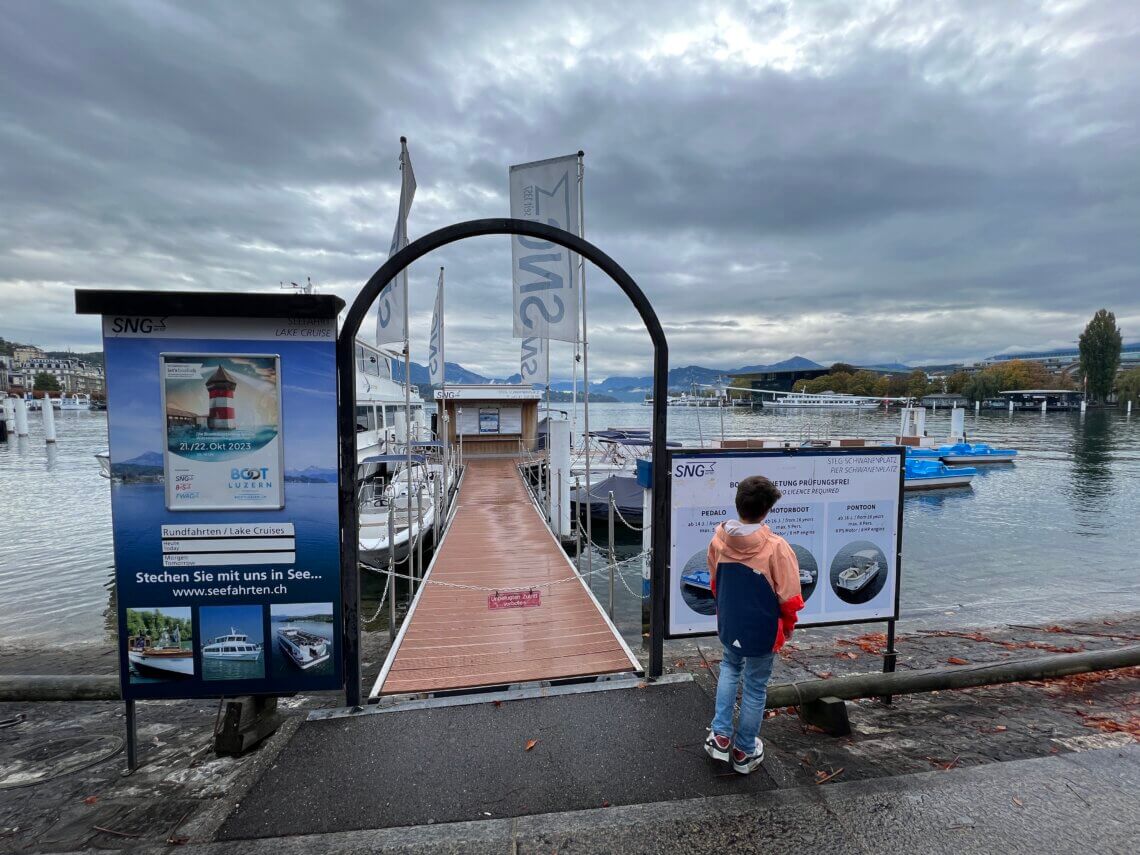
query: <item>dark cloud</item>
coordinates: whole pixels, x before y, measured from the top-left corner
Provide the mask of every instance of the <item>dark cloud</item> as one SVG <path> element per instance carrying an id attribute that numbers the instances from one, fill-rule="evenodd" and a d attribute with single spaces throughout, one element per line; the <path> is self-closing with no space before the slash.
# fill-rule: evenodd
<path id="1" fill-rule="evenodd" d="M 505 214 L 508 164 L 586 149 L 586 234 L 632 272 L 661 314 L 676 364 L 737 365 L 802 355 L 870 361 L 971 358 L 1010 347 L 1069 343 L 1095 308 L 1113 307 L 1129 338 L 1140 328 L 1140 73 L 1140 43 L 1131 2 L 908 3 L 584 4 L 556 11 L 531 4 L 125 2 L 9 4 L 0 34 L 0 336 L 55 345 L 94 346 L 98 328 L 70 313 L 73 287 L 267 289 L 306 276 L 349 298 L 385 258 L 396 206 L 398 136 L 408 135 L 419 186 L 410 226 L 413 237 L 456 220 Z M 412 271 L 413 334 L 423 344 L 438 264 L 449 268 L 449 358 L 486 373 L 512 374 L 519 344 L 510 337 L 509 242 L 488 238 L 442 249 Z M 648 366 L 648 340 L 617 287 L 589 273 L 593 374 L 641 372 Z"/>

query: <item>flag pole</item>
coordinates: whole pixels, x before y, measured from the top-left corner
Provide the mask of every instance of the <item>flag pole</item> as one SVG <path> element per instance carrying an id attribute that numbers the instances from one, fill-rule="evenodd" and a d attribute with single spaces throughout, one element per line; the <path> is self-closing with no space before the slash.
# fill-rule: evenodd
<path id="1" fill-rule="evenodd" d="M 412 561 L 412 522 L 413 518 L 412 505 L 412 438 L 410 408 L 411 404 L 410 349 L 410 338 L 408 292 L 408 274 L 406 266 L 402 272 L 404 324 L 405 388 L 405 429 L 407 500 L 408 575 L 414 576 Z M 406 137 L 401 136 L 401 185 L 403 190 L 406 146 Z M 405 217 L 401 216 L 401 248 L 408 246 L 407 224 Z M 395 542 L 389 542 L 389 549 L 395 556 Z M 413 586 L 415 582 L 409 582 L 409 590 Z M 391 593 L 395 598 L 395 589 Z"/>
<path id="2" fill-rule="evenodd" d="M 587 310 L 585 271 L 585 257 L 579 254 L 579 273 L 582 325 L 582 352 L 583 374 L 584 426 L 583 446 L 585 454 L 586 512 L 586 573 L 590 573 L 592 569 L 592 516 L 590 509 L 592 494 L 590 457 L 589 392 Z M 578 150 L 578 175 L 579 212 L 578 236 L 584 239 L 584 151 Z"/>
<path id="3" fill-rule="evenodd" d="M 439 425 L 442 435 L 442 456 L 443 472 L 442 495 L 442 506 L 438 512 L 444 515 L 444 520 L 440 520 L 441 527 L 446 517 L 446 511 L 449 499 L 450 463 L 448 444 L 449 438 L 447 407 L 446 384 L 445 334 L 444 311 L 444 267 L 441 265 L 439 284 L 439 325 L 441 373 L 442 413 L 439 418 Z M 436 530 L 441 531 L 442 527 Z"/>

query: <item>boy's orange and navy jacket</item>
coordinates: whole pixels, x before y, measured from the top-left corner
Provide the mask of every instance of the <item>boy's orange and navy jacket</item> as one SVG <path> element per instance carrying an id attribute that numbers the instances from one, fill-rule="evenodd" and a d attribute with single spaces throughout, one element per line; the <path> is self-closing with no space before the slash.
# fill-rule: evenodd
<path id="1" fill-rule="evenodd" d="M 764 526 L 749 534 L 731 533 L 740 524 L 735 522 L 718 526 L 708 550 L 708 564 L 711 588 L 716 600 L 719 638 L 726 647 L 731 647 L 744 656 L 757 656 L 777 651 L 791 635 L 797 620 L 797 612 L 805 606 L 801 593 L 797 557 L 787 542 Z"/>

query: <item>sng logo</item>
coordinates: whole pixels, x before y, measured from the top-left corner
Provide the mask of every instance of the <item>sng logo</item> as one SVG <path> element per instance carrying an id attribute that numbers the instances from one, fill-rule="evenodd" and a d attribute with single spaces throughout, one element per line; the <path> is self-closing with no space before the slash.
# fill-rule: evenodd
<path id="1" fill-rule="evenodd" d="M 231 471 L 231 480 L 235 480 L 255 481 L 267 479 L 268 467 L 258 468 L 233 468 Z"/>
<path id="2" fill-rule="evenodd" d="M 681 463 L 677 464 L 673 474 L 675 478 L 690 477 L 703 477 L 715 474 L 715 463 L 705 463 Z"/>

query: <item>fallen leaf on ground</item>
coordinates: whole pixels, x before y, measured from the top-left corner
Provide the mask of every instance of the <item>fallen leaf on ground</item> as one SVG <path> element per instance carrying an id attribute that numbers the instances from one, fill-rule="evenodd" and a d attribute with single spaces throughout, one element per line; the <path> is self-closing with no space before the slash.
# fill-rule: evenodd
<path id="1" fill-rule="evenodd" d="M 538 744 L 538 739 L 531 739 L 526 742 L 525 751 L 530 751 Z"/>
<path id="2" fill-rule="evenodd" d="M 95 804 L 98 800 L 98 796 L 89 796 L 83 799 L 84 804 L 91 805 Z"/>
<path id="3" fill-rule="evenodd" d="M 1008 727 L 1004 725 L 998 725 L 993 728 L 993 732 L 998 733 L 1007 731 Z"/>
<path id="4" fill-rule="evenodd" d="M 840 767 L 840 768 L 829 773 L 819 770 L 816 773 L 816 777 L 815 784 L 821 784 L 836 777 L 844 771 L 844 767 Z"/>
<path id="5" fill-rule="evenodd" d="M 959 657 L 950 657 L 946 660 L 949 664 L 958 665 L 964 665 L 969 664 L 968 661 Z"/>
<path id="6" fill-rule="evenodd" d="M 493 705 L 497 708 L 502 706 L 502 701 L 498 700 L 494 700 L 496 701 L 493 701 Z"/>
<path id="7" fill-rule="evenodd" d="M 684 667 L 685 663 L 684 659 L 679 659 L 674 662 L 675 667 Z"/>
<path id="8" fill-rule="evenodd" d="M 637 684 L 635 688 L 639 689 L 643 689 L 647 687 L 647 682 L 643 681 L 642 681 Z"/>
<path id="9" fill-rule="evenodd" d="M 1012 800 L 1013 804 L 1014 804 L 1019 807 L 1023 807 L 1023 802 L 1018 798 L 1013 796 Z"/>

